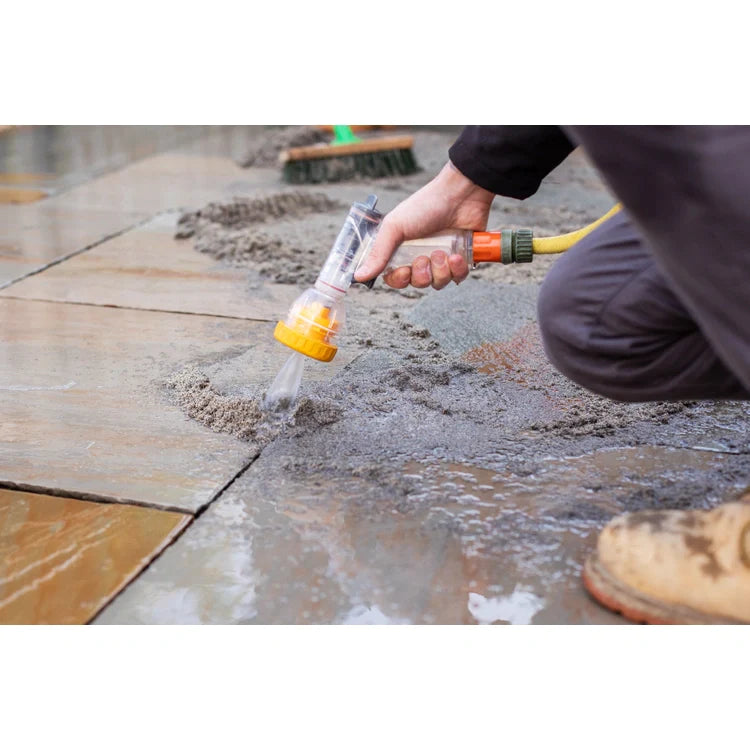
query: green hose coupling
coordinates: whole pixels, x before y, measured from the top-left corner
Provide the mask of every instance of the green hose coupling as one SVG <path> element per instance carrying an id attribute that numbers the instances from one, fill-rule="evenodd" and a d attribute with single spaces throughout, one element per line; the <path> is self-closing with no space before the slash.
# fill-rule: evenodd
<path id="1" fill-rule="evenodd" d="M 526 229 L 513 230 L 507 229 L 501 231 L 501 263 L 505 264 L 518 263 L 525 263 L 532 262 L 533 258 L 533 231 Z"/>
<path id="2" fill-rule="evenodd" d="M 515 263 L 528 263 L 533 261 L 533 234 L 532 230 L 526 229 L 519 229 L 514 232 L 513 253 Z"/>

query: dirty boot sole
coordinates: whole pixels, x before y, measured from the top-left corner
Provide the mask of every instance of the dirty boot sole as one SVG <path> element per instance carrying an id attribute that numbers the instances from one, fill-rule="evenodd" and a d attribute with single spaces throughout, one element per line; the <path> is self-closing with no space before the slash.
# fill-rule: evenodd
<path id="1" fill-rule="evenodd" d="M 586 561 L 582 575 L 584 585 L 593 598 L 606 607 L 637 623 L 656 624 L 745 624 L 741 621 L 729 618 L 713 616 L 685 606 L 672 604 L 651 598 L 625 585 L 612 576 L 600 560 L 597 552 L 593 552 Z"/>

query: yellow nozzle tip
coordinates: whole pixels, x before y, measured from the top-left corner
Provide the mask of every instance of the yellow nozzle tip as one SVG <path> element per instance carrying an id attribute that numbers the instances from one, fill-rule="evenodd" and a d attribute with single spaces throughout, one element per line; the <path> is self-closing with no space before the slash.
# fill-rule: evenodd
<path id="1" fill-rule="evenodd" d="M 286 325 L 283 321 L 279 321 L 274 332 L 274 337 L 283 344 L 305 355 L 320 361 L 328 362 L 333 359 L 337 351 L 337 347 L 304 335 Z"/>

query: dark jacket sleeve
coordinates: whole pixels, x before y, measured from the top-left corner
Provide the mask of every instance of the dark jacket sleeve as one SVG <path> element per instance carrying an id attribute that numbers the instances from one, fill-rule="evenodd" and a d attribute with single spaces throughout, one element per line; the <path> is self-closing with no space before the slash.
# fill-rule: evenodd
<path id="1" fill-rule="evenodd" d="M 545 177 L 568 156 L 575 147 L 560 127 L 554 126 L 466 126 L 449 151 L 449 158 L 462 174 L 478 185 L 498 195 L 522 199 L 534 194 Z"/>

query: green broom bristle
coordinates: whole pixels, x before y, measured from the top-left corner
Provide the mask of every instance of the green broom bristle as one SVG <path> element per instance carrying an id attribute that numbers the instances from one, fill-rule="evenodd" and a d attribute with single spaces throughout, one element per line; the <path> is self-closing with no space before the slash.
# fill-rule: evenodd
<path id="1" fill-rule="evenodd" d="M 312 184 L 343 181 L 359 177 L 374 178 L 410 175 L 420 170 L 411 149 L 399 149 L 324 158 L 290 161 L 284 163 L 283 174 L 286 182 L 294 184 Z"/>

